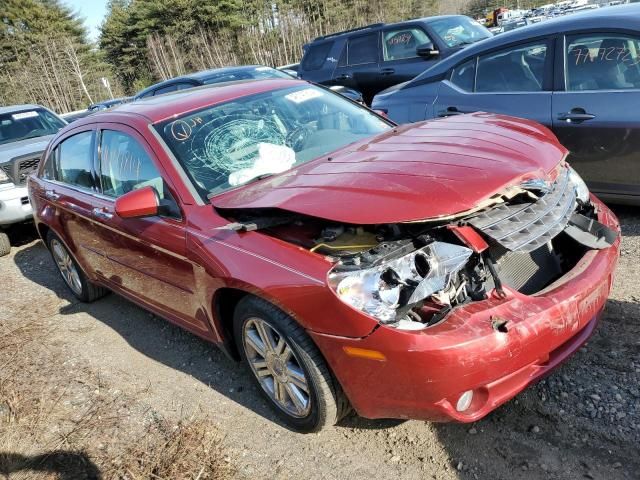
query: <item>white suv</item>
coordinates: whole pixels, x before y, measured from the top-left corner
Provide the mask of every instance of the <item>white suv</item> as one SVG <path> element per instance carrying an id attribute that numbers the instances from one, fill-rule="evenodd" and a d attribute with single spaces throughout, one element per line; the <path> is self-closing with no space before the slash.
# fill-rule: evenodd
<path id="1" fill-rule="evenodd" d="M 36 170 L 42 154 L 53 135 L 67 123 L 51 111 L 41 106 L 35 105 L 17 105 L 6 107 L 0 107 L 0 256 L 8 254 L 10 249 L 9 237 L 2 229 L 6 229 L 11 225 L 28 220 L 33 216 L 26 185 L 26 180 L 29 174 Z"/>

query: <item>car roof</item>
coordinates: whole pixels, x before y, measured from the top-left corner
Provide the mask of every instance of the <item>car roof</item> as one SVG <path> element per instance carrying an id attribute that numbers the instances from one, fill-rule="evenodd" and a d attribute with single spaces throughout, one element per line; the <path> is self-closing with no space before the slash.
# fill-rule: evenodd
<path id="1" fill-rule="evenodd" d="M 94 103 L 90 106 L 105 105 L 109 105 L 116 104 L 124 102 L 130 98 L 131 97 L 121 97 L 119 98 L 110 99 L 103 101 Z"/>
<path id="2" fill-rule="evenodd" d="M 234 66 L 224 67 L 200 71 L 171 78 L 154 84 L 147 87 L 136 94 L 135 97 L 138 97 L 146 92 L 160 88 L 166 85 L 170 85 L 184 81 L 195 81 L 201 83 L 205 81 L 209 76 L 242 71 L 253 70 L 259 67 L 264 67 L 261 65 L 247 65 L 245 66 Z"/>
<path id="3" fill-rule="evenodd" d="M 45 107 L 39 105 L 33 104 L 21 104 L 19 105 L 15 105 L 0 107 L 0 114 L 4 114 L 16 112 L 31 109 L 44 109 Z"/>
<path id="4" fill-rule="evenodd" d="M 492 49 L 532 38 L 539 38 L 565 32 L 594 29 L 625 29 L 640 30 L 640 3 L 630 4 L 600 8 L 556 18 L 519 28 L 478 42 L 467 47 L 438 63 L 409 82 L 406 87 L 423 83 L 432 77 L 443 74 L 462 60 Z"/>
<path id="5" fill-rule="evenodd" d="M 260 80 L 248 80 L 229 82 L 174 92 L 155 97 L 150 97 L 119 105 L 110 110 L 99 112 L 72 123 L 76 126 L 93 123 L 125 121 L 133 116 L 143 118 L 145 122 L 153 124 L 194 111 L 245 96 L 291 87 L 309 85 L 309 83 L 301 80 L 289 79 L 264 79 Z"/>
<path id="6" fill-rule="evenodd" d="M 196 72 L 192 74 L 186 75 L 181 78 L 188 78 L 195 79 L 203 81 L 209 77 L 213 75 L 218 75 L 227 73 L 231 73 L 245 71 L 251 71 L 257 68 L 267 68 L 271 69 L 271 67 L 267 67 L 260 65 L 247 65 L 243 66 L 239 66 L 225 67 L 207 70 Z"/>
<path id="7" fill-rule="evenodd" d="M 466 17 L 463 15 L 437 15 L 439 16 L 424 17 L 391 23 L 376 23 L 348 30 L 332 33 L 322 36 L 317 37 L 308 44 L 309 45 L 318 42 L 330 39 L 336 39 L 353 34 L 355 35 L 361 32 L 365 32 L 367 30 L 373 30 L 381 28 L 396 27 L 400 27 L 407 24 L 419 22 L 426 23 L 431 23 L 438 20 L 461 17 Z"/>

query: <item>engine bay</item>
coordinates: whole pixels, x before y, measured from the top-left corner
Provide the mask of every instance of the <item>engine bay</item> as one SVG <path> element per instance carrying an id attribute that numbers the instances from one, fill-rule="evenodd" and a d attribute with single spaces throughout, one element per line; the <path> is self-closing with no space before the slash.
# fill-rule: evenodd
<path id="1" fill-rule="evenodd" d="M 534 179 L 505 190 L 505 194 L 492 197 L 480 207 L 453 216 L 414 222 L 368 225 L 347 224 L 276 209 L 224 211 L 220 213 L 235 221 L 222 228 L 238 231 L 257 230 L 323 256 L 333 264 L 327 279 L 328 285 L 342 301 L 392 327 L 408 330 L 417 330 L 438 324 L 457 306 L 486 299 L 492 294 L 502 299 L 507 296 L 506 287 L 526 295 L 536 294 L 569 272 L 589 249 L 607 248 L 615 242 L 618 233 L 598 222 L 596 207 L 591 203 L 586 186 L 570 167 L 561 164 L 553 181 Z"/>

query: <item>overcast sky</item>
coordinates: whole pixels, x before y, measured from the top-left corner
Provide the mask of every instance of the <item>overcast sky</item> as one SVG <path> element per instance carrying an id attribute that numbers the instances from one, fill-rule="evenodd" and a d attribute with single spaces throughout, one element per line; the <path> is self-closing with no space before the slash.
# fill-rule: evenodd
<path id="1" fill-rule="evenodd" d="M 99 33 L 99 27 L 103 20 L 106 12 L 106 6 L 107 0 L 63 0 L 65 4 L 69 5 L 83 20 L 88 30 L 90 39 L 96 41 Z"/>

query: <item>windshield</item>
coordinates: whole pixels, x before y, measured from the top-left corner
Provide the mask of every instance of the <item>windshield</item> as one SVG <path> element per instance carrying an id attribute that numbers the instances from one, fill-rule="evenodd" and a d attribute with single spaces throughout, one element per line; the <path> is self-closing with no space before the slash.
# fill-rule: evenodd
<path id="1" fill-rule="evenodd" d="M 473 43 L 493 36 L 489 30 L 471 18 L 463 16 L 455 16 L 433 21 L 429 25 L 448 47 L 454 47 Z"/>
<path id="2" fill-rule="evenodd" d="M 264 66 L 261 66 L 250 69 L 244 68 L 243 69 L 226 71 L 208 77 L 204 80 L 204 84 L 212 84 L 239 80 L 262 79 L 282 78 L 291 79 L 291 75 L 288 74 L 279 70 Z"/>
<path id="3" fill-rule="evenodd" d="M 357 141 L 390 129 L 391 125 L 365 108 L 356 105 L 339 95 L 311 85 L 304 85 L 247 96 L 158 124 L 156 128 L 196 186 L 203 198 L 272 174 L 280 173 Z"/>
<path id="4" fill-rule="evenodd" d="M 0 114 L 0 144 L 5 144 L 31 138 L 49 135 L 57 133 L 65 124 L 65 122 L 45 109 L 39 108 L 35 108 L 3 114 Z"/>

